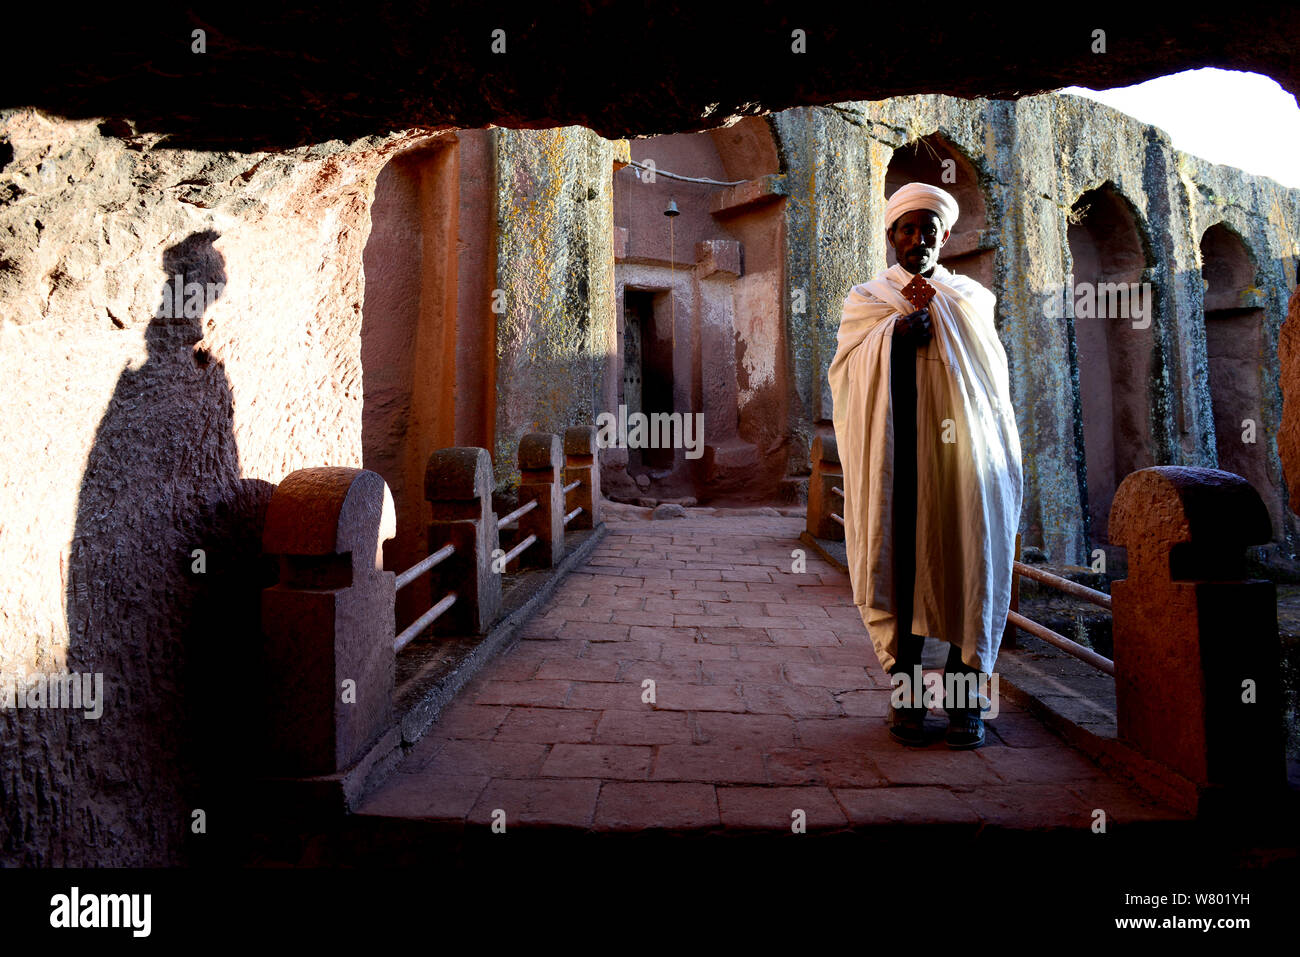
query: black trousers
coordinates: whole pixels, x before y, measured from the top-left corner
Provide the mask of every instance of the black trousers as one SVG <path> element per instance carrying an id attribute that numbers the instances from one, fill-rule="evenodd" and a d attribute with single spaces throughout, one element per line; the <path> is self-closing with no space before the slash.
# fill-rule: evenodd
<path id="1" fill-rule="evenodd" d="M 894 487 L 893 491 L 894 565 L 898 628 L 898 655 L 890 674 L 904 673 L 911 677 L 914 666 L 921 663 L 924 636 L 911 634 L 911 623 L 914 607 L 914 579 L 916 568 L 916 520 L 918 503 L 916 346 L 905 339 L 894 337 L 891 351 L 891 392 L 894 433 Z M 962 661 L 960 648 L 954 644 L 949 647 L 945 670 L 949 673 L 979 673 L 973 668 Z"/>

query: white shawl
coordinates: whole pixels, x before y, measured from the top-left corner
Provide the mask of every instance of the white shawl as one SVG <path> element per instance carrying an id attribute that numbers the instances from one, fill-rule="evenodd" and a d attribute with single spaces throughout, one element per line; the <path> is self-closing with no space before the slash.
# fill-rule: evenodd
<path id="1" fill-rule="evenodd" d="M 995 297 L 980 284 L 939 266 L 929 279 L 938 291 L 929 304 L 933 334 L 930 342 L 916 350 L 918 481 L 916 531 L 916 568 L 912 633 L 937 638 L 960 647 L 964 663 L 992 673 L 1009 607 L 1013 551 L 1022 502 L 1021 448 L 1010 398 L 1007 360 L 992 319 Z M 854 287 L 846 299 L 838 335 L 838 349 L 828 371 L 833 403 L 833 420 L 844 477 L 846 547 L 854 599 L 884 669 L 892 668 L 897 656 L 896 609 L 892 577 L 893 419 L 891 405 L 890 364 L 893 320 L 915 310 L 900 292 L 913 275 L 896 264 L 871 281 Z"/>

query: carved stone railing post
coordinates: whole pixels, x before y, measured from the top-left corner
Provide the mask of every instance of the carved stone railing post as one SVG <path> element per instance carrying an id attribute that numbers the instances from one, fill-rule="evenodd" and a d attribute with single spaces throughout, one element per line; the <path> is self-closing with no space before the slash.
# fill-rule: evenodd
<path id="1" fill-rule="evenodd" d="M 434 634 L 484 634 L 500 614 L 502 603 L 501 575 L 492 569 L 493 554 L 499 547 L 497 517 L 492 507 L 491 498 L 494 481 L 491 457 L 485 449 L 469 447 L 453 447 L 431 453 L 426 467 L 425 494 L 432 508 L 432 520 L 427 531 L 430 554 L 449 544 L 455 547 L 454 553 L 429 572 L 430 604 L 434 604 L 449 592 L 456 592 L 458 600 L 433 624 Z"/>
<path id="2" fill-rule="evenodd" d="M 1112 583 L 1118 733 L 1122 739 L 1205 790 L 1232 791 L 1266 788 L 1284 781 L 1284 747 L 1275 587 L 1270 581 L 1245 581 L 1244 548 L 1271 540 L 1270 518 L 1258 493 L 1242 477 L 1218 470 L 1175 467 L 1142 468 L 1124 478 L 1114 498 L 1109 523 L 1111 541 L 1128 549 L 1128 578 Z"/>
<path id="3" fill-rule="evenodd" d="M 391 720 L 394 685 L 394 574 L 382 570 L 382 543 L 396 534 L 392 496 L 379 474 L 354 468 L 320 467 L 295 470 L 277 487 L 270 501 L 263 536 L 263 551 L 279 558 L 279 583 L 262 592 L 261 619 L 266 645 L 267 719 L 265 738 L 275 774 L 291 777 L 326 775 L 348 768 Z"/>
<path id="4" fill-rule="evenodd" d="M 811 454 L 812 473 L 809 483 L 806 527 L 809 534 L 817 538 L 838 541 L 844 540 L 844 530 L 842 525 L 831 517 L 833 513 L 843 515 L 844 501 L 841 495 L 832 489 L 842 487 L 843 477 L 835 435 L 819 435 L 814 438 Z"/>
<path id="5" fill-rule="evenodd" d="M 601 501 L 599 451 L 597 439 L 597 429 L 592 426 L 572 426 L 565 430 L 563 443 L 565 458 L 563 481 L 566 486 L 577 480 L 580 484 L 564 498 L 566 513 L 576 508 L 583 509 L 568 525 L 569 529 L 592 529 L 601 521 Z"/>
<path id="6" fill-rule="evenodd" d="M 538 505 L 520 518 L 518 528 L 521 539 L 531 534 L 537 535 L 537 542 L 520 554 L 520 567 L 553 567 L 559 564 L 564 555 L 564 498 L 561 480 L 563 465 L 562 447 L 558 436 L 550 433 L 527 433 L 520 441 L 518 460 L 520 479 L 517 502 L 521 506 L 536 500 Z"/>

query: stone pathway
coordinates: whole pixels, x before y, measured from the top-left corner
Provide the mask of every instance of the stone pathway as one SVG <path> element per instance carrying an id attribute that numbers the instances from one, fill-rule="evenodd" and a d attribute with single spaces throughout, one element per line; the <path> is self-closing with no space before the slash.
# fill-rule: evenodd
<path id="1" fill-rule="evenodd" d="M 798 543 L 802 518 L 721 513 L 664 521 L 610 519 L 609 533 L 585 565 L 566 579 L 542 613 L 522 629 L 520 643 L 477 675 L 381 789 L 361 806 L 361 815 L 486 827 L 501 810 L 509 827 L 557 827 L 599 831 L 666 829 L 677 831 L 767 830 L 788 833 L 801 810 L 810 830 L 941 824 L 1018 829 L 1090 829 L 1097 808 L 1113 823 L 1178 817 L 1066 745 L 1004 697 L 983 749 L 953 753 L 942 744 L 943 712 L 931 716 L 935 739 L 928 748 L 905 749 L 887 735 L 888 685 L 850 596 L 848 579 Z"/>

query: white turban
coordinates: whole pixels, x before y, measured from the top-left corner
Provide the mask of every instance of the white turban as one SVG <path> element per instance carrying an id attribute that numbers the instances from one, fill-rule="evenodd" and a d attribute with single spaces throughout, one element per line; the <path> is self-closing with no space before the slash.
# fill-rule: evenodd
<path id="1" fill-rule="evenodd" d="M 896 220 L 905 213 L 920 209 L 934 211 L 939 217 L 944 231 L 950 230 L 957 220 L 959 211 L 955 198 L 945 190 L 927 184 L 914 182 L 903 186 L 894 192 L 887 204 L 885 214 L 886 230 L 890 229 Z"/>

